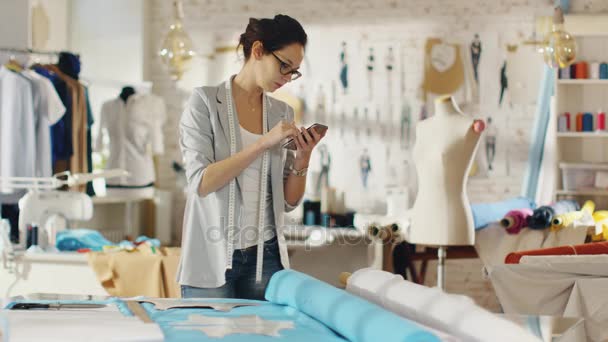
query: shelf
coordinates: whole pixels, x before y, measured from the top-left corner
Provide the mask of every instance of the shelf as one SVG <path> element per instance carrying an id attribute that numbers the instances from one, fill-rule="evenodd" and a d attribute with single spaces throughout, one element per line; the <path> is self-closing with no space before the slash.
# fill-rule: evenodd
<path id="1" fill-rule="evenodd" d="M 596 189 L 590 189 L 588 190 L 558 190 L 556 191 L 556 195 L 561 196 L 559 195 L 564 196 L 568 195 L 573 196 L 608 196 L 608 190 Z"/>
<path id="2" fill-rule="evenodd" d="M 560 85 L 608 85 L 608 80 L 606 79 L 558 79 L 557 84 Z"/>
<path id="3" fill-rule="evenodd" d="M 608 132 L 558 132 L 557 135 L 558 138 L 608 138 Z"/>

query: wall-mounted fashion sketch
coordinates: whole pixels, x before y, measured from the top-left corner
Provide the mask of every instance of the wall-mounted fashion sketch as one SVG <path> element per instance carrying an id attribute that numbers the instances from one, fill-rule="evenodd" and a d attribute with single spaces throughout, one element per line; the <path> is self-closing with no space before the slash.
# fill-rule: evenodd
<path id="1" fill-rule="evenodd" d="M 323 187 L 329 187 L 329 175 L 331 164 L 331 156 L 326 144 L 322 144 L 324 145 L 319 146 L 319 151 L 320 163 L 321 169 L 317 179 L 316 186 L 316 190 L 319 195 Z"/>
<path id="2" fill-rule="evenodd" d="M 341 113 L 339 128 L 340 126 L 340 137 L 343 138 L 344 138 L 344 131 L 346 124 L 346 114 L 344 110 L 344 108 Z"/>
<path id="3" fill-rule="evenodd" d="M 362 184 L 364 188 L 367 188 L 368 182 L 369 173 L 371 172 L 371 163 L 370 156 L 368 152 L 367 148 L 364 148 L 361 156 L 360 157 L 359 164 L 361 176 Z"/>
<path id="4" fill-rule="evenodd" d="M 390 139 L 390 136 L 387 135 L 384 129 L 384 123 L 382 120 L 380 110 L 379 108 L 376 108 L 376 124 L 378 128 L 379 136 L 381 137 L 385 137 L 389 139 Z"/>
<path id="5" fill-rule="evenodd" d="M 369 118 L 369 110 L 366 106 L 364 109 L 363 127 L 364 126 L 366 130 L 366 135 L 368 139 L 371 137 L 371 124 Z"/>
<path id="6" fill-rule="evenodd" d="M 501 68 L 500 73 L 500 87 L 499 106 L 502 106 L 503 99 L 508 89 L 507 67 L 507 63 L 505 59 Z"/>
<path id="7" fill-rule="evenodd" d="M 405 53 L 403 47 L 399 50 L 401 51 L 400 56 L 400 62 L 401 66 L 400 73 L 400 83 L 401 87 L 400 91 L 401 96 L 405 96 L 406 92 L 406 88 L 405 69 Z"/>
<path id="8" fill-rule="evenodd" d="M 487 126 L 485 132 L 486 157 L 488 166 L 488 171 L 493 170 L 493 163 L 495 159 L 496 153 L 497 127 L 495 123 L 493 123 L 492 117 L 487 117 Z"/>
<path id="9" fill-rule="evenodd" d="M 481 41 L 478 34 L 475 34 L 470 46 L 470 50 L 473 68 L 475 81 L 479 83 L 478 70 L 479 63 L 482 50 Z"/>
<path id="10" fill-rule="evenodd" d="M 370 47 L 369 50 L 369 54 L 367 59 L 367 63 L 366 67 L 367 71 L 368 95 L 369 100 L 373 99 L 373 73 L 374 75 L 375 62 L 374 49 Z"/>
<path id="11" fill-rule="evenodd" d="M 323 87 L 323 85 L 319 85 L 317 92 L 317 97 L 315 114 L 314 117 L 315 117 L 315 121 L 320 122 L 324 122 L 326 113 L 327 113 L 326 108 L 326 98 L 325 93 Z"/>
<path id="12" fill-rule="evenodd" d="M 400 140 L 402 148 L 409 148 L 410 144 L 411 134 L 411 108 L 408 102 L 404 98 L 403 100 L 400 118 Z"/>
<path id="13" fill-rule="evenodd" d="M 340 54 L 340 65 L 341 65 L 339 78 L 340 78 L 341 85 L 343 90 L 343 94 L 347 95 L 348 91 L 348 70 L 347 53 L 346 49 L 347 45 L 346 42 L 342 42 L 342 50 Z"/>
<path id="14" fill-rule="evenodd" d="M 394 52 L 392 47 L 389 47 L 387 53 L 385 57 L 385 64 L 387 75 L 387 85 L 388 103 L 391 103 L 393 91 L 392 92 L 393 76 L 393 72 L 394 68 L 395 60 Z"/>

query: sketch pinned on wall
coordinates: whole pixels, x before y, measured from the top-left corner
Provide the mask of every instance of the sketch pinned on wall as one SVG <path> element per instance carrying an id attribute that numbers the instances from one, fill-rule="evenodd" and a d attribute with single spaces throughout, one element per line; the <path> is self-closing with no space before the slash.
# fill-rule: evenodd
<path id="1" fill-rule="evenodd" d="M 493 123 L 492 117 L 487 117 L 487 126 L 485 130 L 485 138 L 486 154 L 486 158 L 488 166 L 488 171 L 493 171 L 493 164 L 495 159 L 496 153 L 497 130 L 495 122 Z"/>
<path id="2" fill-rule="evenodd" d="M 361 172 L 361 179 L 363 187 L 367 189 L 369 175 L 372 169 L 371 164 L 370 156 L 368 152 L 367 148 L 364 148 L 359 160 L 360 174 Z"/>
<path id="3" fill-rule="evenodd" d="M 479 37 L 479 34 L 476 33 L 472 42 L 471 41 L 470 50 L 474 74 L 475 81 L 479 84 L 479 80 L 478 69 L 481 55 L 482 49 L 481 41 Z"/>
<path id="4" fill-rule="evenodd" d="M 401 48 L 400 51 L 400 62 L 401 66 L 400 71 L 400 87 L 401 93 L 400 91 L 401 96 L 405 96 L 406 92 L 406 88 L 405 69 L 405 53 L 403 48 Z"/>
<path id="5" fill-rule="evenodd" d="M 325 120 L 325 116 L 327 112 L 326 109 L 326 98 L 325 93 L 323 87 L 323 85 L 319 85 L 317 92 L 316 110 L 314 111 L 316 112 L 314 116 L 315 117 L 315 121 L 319 122 L 323 122 Z"/>
<path id="6" fill-rule="evenodd" d="M 369 119 L 369 111 L 368 107 L 366 107 L 364 108 L 364 112 L 363 125 L 365 126 L 366 130 L 366 135 L 368 139 L 371 138 L 371 127 Z"/>
<path id="7" fill-rule="evenodd" d="M 408 102 L 404 98 L 403 100 L 400 119 L 400 135 L 401 147 L 405 149 L 409 148 L 410 144 L 412 118 L 411 117 L 411 108 Z"/>
<path id="8" fill-rule="evenodd" d="M 393 81 L 393 73 L 395 61 L 395 58 L 392 46 L 389 46 L 387 53 L 385 57 L 385 62 L 387 82 L 387 91 L 389 108 L 392 101 L 392 97 L 393 93 L 392 89 Z M 387 114 L 390 115 L 390 113 Z"/>
<path id="9" fill-rule="evenodd" d="M 391 137 L 387 134 L 385 134 L 384 128 L 384 124 L 381 117 L 380 109 L 378 108 L 376 108 L 376 124 L 378 128 L 380 137 L 384 137 L 386 136 L 389 140 L 390 138 Z"/>
<path id="10" fill-rule="evenodd" d="M 348 68 L 347 53 L 346 49 L 347 47 L 347 43 L 343 41 L 342 44 L 342 50 L 340 54 L 340 74 L 339 76 L 344 95 L 348 94 Z"/>
<path id="11" fill-rule="evenodd" d="M 375 67 L 375 63 L 374 48 L 370 46 L 369 50 L 369 54 L 367 59 L 367 63 L 366 67 L 367 71 L 368 95 L 368 99 L 371 100 L 373 99 L 373 76 Z"/>
<path id="12" fill-rule="evenodd" d="M 319 152 L 320 162 L 321 169 L 318 176 L 316 184 L 316 190 L 320 195 L 322 187 L 329 187 L 329 175 L 331 164 L 331 157 L 330 153 L 326 144 L 322 144 L 319 148 Z"/>
<path id="13" fill-rule="evenodd" d="M 499 107 L 502 107 L 502 103 L 506 94 L 508 90 L 508 86 L 507 67 L 507 61 L 505 60 L 500 70 L 500 90 L 499 103 Z"/>
<path id="14" fill-rule="evenodd" d="M 344 110 L 344 108 L 341 113 L 339 128 L 340 126 L 340 136 L 343 140 L 344 136 L 344 129 L 346 125 L 346 114 Z"/>

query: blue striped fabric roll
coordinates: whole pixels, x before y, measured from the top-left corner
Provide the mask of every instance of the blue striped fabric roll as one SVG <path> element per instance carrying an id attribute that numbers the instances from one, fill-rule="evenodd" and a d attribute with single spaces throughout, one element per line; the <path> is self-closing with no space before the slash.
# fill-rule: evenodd
<path id="1" fill-rule="evenodd" d="M 271 279 L 267 288 L 265 296 L 267 300 L 277 304 L 283 304 L 299 310 L 323 323 L 351 341 L 389 342 L 398 341 L 441 341 L 438 337 L 414 323 L 406 320 L 378 306 L 304 274 L 290 270 L 284 270 L 274 274 Z"/>

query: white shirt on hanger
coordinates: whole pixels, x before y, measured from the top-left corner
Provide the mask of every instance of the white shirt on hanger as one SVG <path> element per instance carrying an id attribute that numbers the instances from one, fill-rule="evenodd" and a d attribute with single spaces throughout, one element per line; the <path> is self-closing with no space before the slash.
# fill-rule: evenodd
<path id="1" fill-rule="evenodd" d="M 50 80 L 30 70 L 23 72 L 35 81 L 33 89 L 34 111 L 36 122 L 36 151 L 35 174 L 38 177 L 52 177 L 52 157 L 51 144 L 50 127 L 59 121 L 65 113 L 66 109 Z"/>
<path id="2" fill-rule="evenodd" d="M 109 153 L 106 169 L 120 168 L 130 172 L 129 176 L 107 180 L 107 184 L 111 186 L 138 187 L 150 186 L 155 180 L 155 173 L 152 155 L 162 154 L 164 150 L 162 128 L 165 118 L 165 105 L 162 99 L 150 94 L 134 94 L 128 98 L 126 103 L 119 97 L 104 103 L 101 110 L 95 150 L 100 151 L 103 146 L 103 133 L 107 132 L 109 139 Z"/>
<path id="3" fill-rule="evenodd" d="M 35 173 L 35 120 L 33 102 L 32 82 L 27 78 L 2 66 L 0 70 L 0 177 L 33 177 Z M 0 193 L 14 193 L 13 189 L 0 185 Z M 6 199 L 1 200 L 7 203 Z"/>

